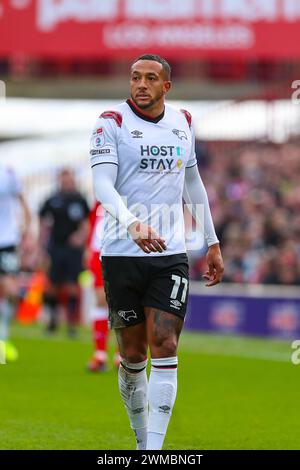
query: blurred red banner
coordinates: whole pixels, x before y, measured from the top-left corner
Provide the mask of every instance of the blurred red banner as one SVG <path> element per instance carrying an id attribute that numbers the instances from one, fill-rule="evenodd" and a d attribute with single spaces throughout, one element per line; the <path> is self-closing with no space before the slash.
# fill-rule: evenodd
<path id="1" fill-rule="evenodd" d="M 96 58 L 118 56 L 132 56 L 145 52 L 159 53 L 171 58 L 194 57 L 224 57 L 289 59 L 300 58 L 300 0 L 153 0 L 149 1 L 133 0 L 0 0 L 0 58 L 15 55 L 35 57 L 74 58 Z"/>

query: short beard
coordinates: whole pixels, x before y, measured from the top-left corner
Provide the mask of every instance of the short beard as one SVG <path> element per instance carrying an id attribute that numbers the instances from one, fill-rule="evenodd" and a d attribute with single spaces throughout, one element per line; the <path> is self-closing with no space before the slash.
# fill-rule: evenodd
<path id="1" fill-rule="evenodd" d="M 145 110 L 152 108 L 163 96 L 164 95 L 162 91 L 161 94 L 155 98 L 151 100 L 148 104 L 141 104 L 143 105 L 138 104 L 131 94 L 131 98 L 132 100 L 138 108 Z"/>

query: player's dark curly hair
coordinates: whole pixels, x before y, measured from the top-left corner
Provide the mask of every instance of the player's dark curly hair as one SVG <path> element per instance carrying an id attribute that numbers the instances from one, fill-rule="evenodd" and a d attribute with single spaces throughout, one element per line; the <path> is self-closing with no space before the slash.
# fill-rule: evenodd
<path id="1" fill-rule="evenodd" d="M 137 61 L 142 60 L 146 60 L 155 61 L 161 64 L 165 73 L 165 78 L 166 80 L 170 80 L 171 78 L 171 68 L 168 62 L 163 58 L 158 55 L 152 54 L 143 54 L 135 59 L 132 63 L 133 66 Z"/>

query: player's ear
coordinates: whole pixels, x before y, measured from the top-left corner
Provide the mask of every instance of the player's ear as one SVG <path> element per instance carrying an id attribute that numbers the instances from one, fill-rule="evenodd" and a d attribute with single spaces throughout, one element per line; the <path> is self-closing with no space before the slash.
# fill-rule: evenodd
<path id="1" fill-rule="evenodd" d="M 171 88 L 172 84 L 171 86 L 171 81 L 164 81 L 164 86 L 163 88 L 164 94 L 167 94 Z"/>

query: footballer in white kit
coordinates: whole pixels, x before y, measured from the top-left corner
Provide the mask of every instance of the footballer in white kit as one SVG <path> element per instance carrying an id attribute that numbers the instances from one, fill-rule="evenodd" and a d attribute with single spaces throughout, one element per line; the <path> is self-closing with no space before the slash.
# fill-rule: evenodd
<path id="1" fill-rule="evenodd" d="M 126 197 L 127 205 L 141 222 L 149 224 L 159 232 L 159 224 L 166 208 L 176 207 L 176 217 L 171 220 L 168 229 L 162 234 L 168 247 L 164 255 L 170 255 L 186 252 L 183 224 L 182 197 L 186 167 L 191 167 L 197 164 L 194 148 L 194 135 L 191 125 L 191 115 L 186 111 L 180 111 L 166 105 L 162 114 L 153 120 L 140 112 L 132 100 L 128 99 L 113 111 L 105 112 L 101 114 L 92 138 L 91 161 L 92 167 L 105 163 L 115 164 L 119 168 L 115 188 L 121 196 Z M 144 256 L 144 254 L 134 242 L 125 228 L 107 212 L 106 217 L 102 250 L 102 256 Z M 159 254 L 151 252 L 149 256 L 156 256 Z"/>
<path id="2" fill-rule="evenodd" d="M 161 449 L 175 400 L 177 387 L 177 346 L 185 315 L 188 297 L 188 261 L 186 253 L 182 199 L 185 191 L 185 202 L 204 205 L 203 231 L 208 247 L 207 260 L 209 269 L 205 276 L 210 286 L 220 282 L 223 270 L 222 257 L 210 212 L 206 192 L 198 172 L 195 151 L 195 138 L 191 116 L 188 111 L 175 109 L 164 102 L 165 96 L 171 86 L 169 64 L 159 56 L 146 54 L 133 61 L 131 69 L 131 98 L 112 109 L 101 113 L 92 134 L 90 152 L 95 194 L 106 211 L 101 250 L 103 273 L 111 327 L 115 329 L 122 359 L 119 371 L 119 387 L 137 442 L 137 449 Z M 151 371 L 148 384 L 146 369 L 148 347 L 151 355 Z"/>
<path id="3" fill-rule="evenodd" d="M 17 359 L 18 353 L 15 347 L 9 340 L 9 329 L 18 296 L 18 288 L 17 275 L 19 271 L 19 262 L 18 247 L 22 238 L 20 219 L 23 223 L 23 236 L 29 232 L 31 220 L 29 209 L 22 193 L 22 187 L 19 179 L 13 170 L 0 163 L 0 342 L 5 342 L 5 353 L 7 361 L 12 361 Z"/>
<path id="4" fill-rule="evenodd" d="M 191 126 L 191 117 L 187 111 L 178 111 L 166 105 L 163 113 L 156 118 L 152 119 L 141 113 L 132 101 L 128 99 L 113 111 L 104 112 L 100 117 L 92 137 L 91 160 L 93 168 L 104 163 L 110 163 L 117 166 L 118 172 L 115 188 L 121 196 L 126 198 L 127 207 L 131 209 L 133 215 L 143 223 L 149 225 L 161 234 L 168 248 L 164 253 L 150 252 L 147 256 L 133 240 L 124 226 L 106 211 L 103 239 L 101 250 L 103 267 L 105 272 L 106 288 L 110 309 L 110 321 L 113 328 L 131 325 L 144 321 L 144 306 L 158 307 L 184 317 L 186 309 L 188 282 L 188 265 L 186 253 L 182 204 L 185 168 L 197 165 L 194 149 L 194 138 Z M 171 295 L 174 284 L 174 275 L 182 279 L 176 297 Z M 133 285 L 128 285 L 129 275 Z M 169 213 L 170 206 L 173 210 Z"/>

